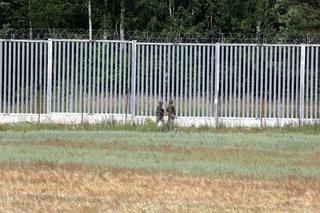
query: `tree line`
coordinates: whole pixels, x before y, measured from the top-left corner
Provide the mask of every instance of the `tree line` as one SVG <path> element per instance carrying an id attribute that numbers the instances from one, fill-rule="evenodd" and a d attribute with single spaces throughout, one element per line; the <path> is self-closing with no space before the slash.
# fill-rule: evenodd
<path id="1" fill-rule="evenodd" d="M 208 34 L 213 33 L 307 33 L 320 32 L 320 0 L 310 0 L 306 1 L 302 0 L 45 0 L 0 0 L 0 29 L 29 29 L 31 34 L 33 29 L 52 29 L 56 28 L 79 29 L 101 29 L 110 32 L 116 32 L 122 40 L 133 32 L 145 32 L 156 33 L 163 36 L 190 33 Z"/>

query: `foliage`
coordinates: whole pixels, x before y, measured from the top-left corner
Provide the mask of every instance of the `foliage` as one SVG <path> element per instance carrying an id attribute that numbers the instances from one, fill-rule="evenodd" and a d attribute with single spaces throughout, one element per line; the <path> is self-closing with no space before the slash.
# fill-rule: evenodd
<path id="1" fill-rule="evenodd" d="M 158 33 L 164 36 L 168 36 L 183 34 L 187 33 L 193 35 L 197 33 L 208 34 L 224 32 L 237 33 L 284 32 L 284 33 L 307 32 L 319 32 L 320 26 L 320 5 L 319 1 L 283 0 L 235 0 L 168 0 L 164 1 L 158 0 L 122 0 L 124 3 L 125 14 L 124 27 L 126 31 L 126 37 L 130 36 L 130 32 L 143 32 Z M 72 1 L 58 0 L 15 0 L 11 1 L 7 0 L 0 0 L 0 26 L 7 24 L 14 28 L 45 28 L 50 29 L 55 28 L 88 29 L 86 0 L 76 0 Z M 120 19 L 121 1 L 111 0 L 92 0 L 93 18 L 93 27 L 96 29 L 104 29 L 111 32 L 119 32 L 120 24 Z"/>

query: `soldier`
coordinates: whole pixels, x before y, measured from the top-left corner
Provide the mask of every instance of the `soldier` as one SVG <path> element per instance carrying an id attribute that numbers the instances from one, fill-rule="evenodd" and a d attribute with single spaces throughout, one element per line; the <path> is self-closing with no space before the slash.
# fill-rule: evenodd
<path id="1" fill-rule="evenodd" d="M 164 123 L 163 116 L 164 118 L 164 110 L 162 106 L 163 104 L 162 100 L 161 102 L 160 100 L 157 107 L 156 116 L 157 116 L 156 119 L 156 124 L 158 125 L 161 120 L 162 124 Z"/>
<path id="2" fill-rule="evenodd" d="M 175 118 L 175 107 L 173 103 L 173 100 L 171 100 L 170 99 L 169 104 L 166 109 L 166 110 L 168 117 L 168 122 L 171 123 Z"/>

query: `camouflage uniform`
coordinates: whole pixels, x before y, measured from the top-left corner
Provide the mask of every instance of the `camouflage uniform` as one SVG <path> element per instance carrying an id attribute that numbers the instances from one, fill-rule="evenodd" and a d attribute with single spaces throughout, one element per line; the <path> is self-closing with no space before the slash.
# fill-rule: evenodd
<path id="1" fill-rule="evenodd" d="M 168 117 L 168 121 L 170 122 L 174 120 L 176 112 L 175 111 L 175 107 L 172 100 L 168 102 L 170 103 L 169 104 L 166 109 L 166 110 Z"/>
<path id="2" fill-rule="evenodd" d="M 161 101 L 159 101 L 159 103 L 157 107 L 156 116 L 157 116 L 156 119 L 156 124 L 157 124 L 161 121 L 163 124 L 164 122 L 163 118 L 164 116 L 164 109 L 162 108 L 163 102 Z"/>

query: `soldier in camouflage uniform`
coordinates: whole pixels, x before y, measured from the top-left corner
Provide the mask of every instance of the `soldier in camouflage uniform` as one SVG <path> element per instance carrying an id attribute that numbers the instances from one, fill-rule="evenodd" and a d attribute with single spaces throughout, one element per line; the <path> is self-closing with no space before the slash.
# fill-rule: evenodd
<path id="1" fill-rule="evenodd" d="M 160 100 L 157 107 L 156 116 L 157 116 L 156 119 L 156 124 L 158 125 L 161 120 L 162 124 L 164 123 L 164 118 L 163 120 L 164 116 L 164 110 L 162 106 L 163 106 L 163 102 L 161 101 Z"/>
<path id="2" fill-rule="evenodd" d="M 168 117 L 168 122 L 171 123 L 172 123 L 175 118 L 175 113 L 176 115 L 175 108 L 175 107 L 173 103 L 173 100 L 171 100 L 170 99 L 169 104 L 166 109 L 166 110 Z"/>

